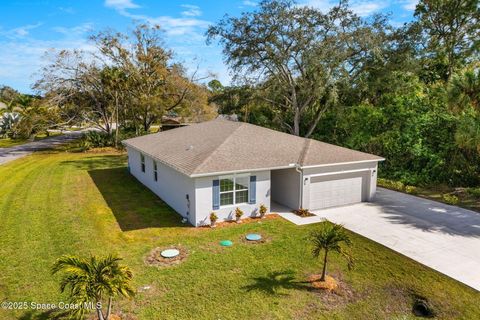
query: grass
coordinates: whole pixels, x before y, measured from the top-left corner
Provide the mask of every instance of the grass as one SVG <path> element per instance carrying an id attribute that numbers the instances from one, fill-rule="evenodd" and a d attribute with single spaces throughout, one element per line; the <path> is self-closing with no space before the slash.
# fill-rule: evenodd
<path id="1" fill-rule="evenodd" d="M 0 138 L 0 148 L 6 148 L 15 146 L 23 144 L 30 142 L 32 142 L 27 139 L 18 139 L 4 138 Z M 39 134 L 35 137 L 34 141 L 37 141 L 50 137 L 61 135 L 61 133 L 59 132 L 51 132 L 49 136 L 48 137 L 45 133 Z"/>
<path id="2" fill-rule="evenodd" d="M 427 298 L 434 307 L 440 319 L 475 319 L 480 317 L 479 293 L 453 280 L 358 235 L 350 233 L 354 244 L 353 253 L 356 258 L 356 269 L 348 271 L 343 260 L 331 254 L 330 272 L 347 288 L 342 295 L 315 292 L 305 281 L 310 274 L 321 272 L 321 261 L 313 259 L 306 236 L 319 225 L 297 226 L 278 218 L 214 229 L 189 227 L 180 223 L 179 216 L 154 195 L 127 173 L 125 166 L 126 156 L 115 153 L 72 153 L 53 151 L 28 156 L 0 167 L 0 301 L 23 301 L 41 303 L 56 303 L 67 300 L 58 290 L 58 277 L 50 275 L 50 269 L 55 259 L 63 254 L 95 255 L 119 254 L 135 273 L 134 287 L 151 286 L 150 290 L 139 292 L 133 300 L 121 300 L 116 304 L 114 312 L 128 315 L 128 319 L 341 319 L 414 319 L 411 314 L 412 298 L 417 295 Z M 179 265 L 161 268 L 145 266 L 144 259 L 153 248 L 180 245 L 188 250 L 188 257 Z M 0 319 L 47 319 L 50 314 L 37 310 L 0 310 Z M 259 232 L 269 240 L 262 244 L 248 244 L 241 240 L 248 232 Z M 223 239 L 233 240 L 235 244 L 230 248 L 219 248 L 218 241 Z"/>
<path id="3" fill-rule="evenodd" d="M 451 204 L 471 210 L 475 211 L 480 213 L 480 188 L 457 188 L 439 184 L 441 185 L 437 185 L 410 187 L 415 191 L 411 194 L 421 197 L 444 203 Z M 401 182 L 379 178 L 378 183 L 379 186 L 401 192 L 405 192 L 406 187 Z M 446 202 L 444 196 L 453 195 L 459 200 L 455 204 Z"/>

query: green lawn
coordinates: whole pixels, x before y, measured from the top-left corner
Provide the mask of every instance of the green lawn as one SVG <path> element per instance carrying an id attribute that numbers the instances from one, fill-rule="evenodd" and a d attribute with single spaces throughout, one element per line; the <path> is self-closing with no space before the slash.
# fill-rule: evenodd
<path id="1" fill-rule="evenodd" d="M 58 292 L 58 277 L 51 275 L 49 270 L 56 258 L 63 254 L 119 254 L 135 272 L 135 287 L 150 285 L 150 290 L 138 293 L 134 300 L 123 300 L 116 305 L 115 312 L 129 315 L 121 319 L 405 319 L 415 318 L 411 315 L 411 302 L 414 295 L 426 297 L 437 310 L 438 318 L 447 319 L 461 318 L 480 319 L 480 293 L 360 236 L 351 233 L 357 267 L 349 272 L 341 259 L 332 256 L 330 272 L 342 281 L 345 288 L 339 295 L 321 293 L 311 289 L 305 281 L 307 275 L 320 272 L 321 262 L 311 258 L 309 243 L 305 238 L 317 225 L 299 227 L 278 218 L 214 229 L 197 229 L 180 224 L 178 215 L 127 173 L 124 155 L 52 152 L 45 152 L 20 159 L 0 167 L 0 300 L 57 303 L 66 299 Z M 144 258 L 152 248 L 179 244 L 188 250 L 188 258 L 180 265 L 160 269 L 144 265 Z M 0 319 L 47 319 L 49 314 L 30 310 L 6 311 L 0 309 Z M 240 241 L 247 232 L 259 232 L 269 240 L 265 243 L 252 245 Z M 220 248 L 216 243 L 222 239 L 232 239 L 236 244 L 231 248 Z"/>
<path id="2" fill-rule="evenodd" d="M 0 138 L 0 148 L 6 148 L 15 146 L 23 144 L 30 142 L 28 139 L 18 139 L 4 138 Z M 48 136 L 43 133 L 36 136 L 34 140 L 34 141 L 38 141 L 46 138 L 56 136 L 62 134 L 59 132 L 53 132 Z"/>

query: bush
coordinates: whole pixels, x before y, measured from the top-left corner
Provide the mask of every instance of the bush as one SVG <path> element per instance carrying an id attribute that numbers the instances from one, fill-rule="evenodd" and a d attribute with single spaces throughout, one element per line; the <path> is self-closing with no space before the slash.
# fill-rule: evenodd
<path id="1" fill-rule="evenodd" d="M 405 191 L 409 194 L 415 195 L 418 194 L 418 188 L 414 186 L 410 186 L 408 185 L 406 186 L 405 187 Z"/>
<path id="2" fill-rule="evenodd" d="M 313 216 L 313 214 L 308 210 L 310 209 L 301 208 L 293 211 L 296 215 L 297 215 L 301 217 L 306 217 Z"/>
<path id="3" fill-rule="evenodd" d="M 475 197 L 480 198 L 480 187 L 476 188 L 467 188 L 466 190 L 468 194 Z"/>
<path id="4" fill-rule="evenodd" d="M 260 217 L 261 215 L 262 217 L 266 214 L 267 210 L 267 207 L 263 204 L 261 204 L 259 208 Z"/>
<path id="5" fill-rule="evenodd" d="M 210 217 L 210 221 L 212 225 L 215 224 L 215 223 L 218 219 L 218 217 L 215 212 L 211 212 Z"/>
<path id="6" fill-rule="evenodd" d="M 237 219 L 237 220 L 241 218 L 244 213 L 241 209 L 237 207 L 235 210 L 235 216 Z"/>
<path id="7" fill-rule="evenodd" d="M 387 179 L 379 178 L 377 181 L 377 182 L 379 186 L 394 190 L 401 191 L 405 191 L 405 185 L 400 181 L 395 181 Z"/>
<path id="8" fill-rule="evenodd" d="M 451 194 L 443 194 L 442 197 L 443 201 L 448 204 L 453 205 L 454 205 L 458 204 L 459 200 L 460 199 L 456 196 Z"/>
<path id="9" fill-rule="evenodd" d="M 7 112 L 0 116 L 0 137 L 13 137 L 14 135 L 13 128 L 18 124 L 21 119 L 21 117 L 19 113 L 13 112 L 9 113 Z"/>
<path id="10" fill-rule="evenodd" d="M 84 140 L 89 148 L 96 148 L 111 147 L 115 145 L 114 134 L 110 135 L 104 132 L 94 131 L 87 131 L 82 140 Z"/>

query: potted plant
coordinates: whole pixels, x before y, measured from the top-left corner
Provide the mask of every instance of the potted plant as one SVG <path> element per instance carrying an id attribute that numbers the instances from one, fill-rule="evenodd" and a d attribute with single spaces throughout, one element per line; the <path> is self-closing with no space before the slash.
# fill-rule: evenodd
<path id="1" fill-rule="evenodd" d="M 218 217 L 215 212 L 211 212 L 210 217 L 210 227 L 213 228 L 215 227 L 216 222 L 218 219 Z"/>
<path id="2" fill-rule="evenodd" d="M 238 223 L 240 223 L 240 220 L 242 216 L 244 213 L 241 209 L 237 207 L 235 210 L 235 215 L 237 224 Z"/>
<path id="3" fill-rule="evenodd" d="M 259 208 L 260 218 L 264 218 L 267 211 L 267 207 L 263 204 L 261 204 Z"/>

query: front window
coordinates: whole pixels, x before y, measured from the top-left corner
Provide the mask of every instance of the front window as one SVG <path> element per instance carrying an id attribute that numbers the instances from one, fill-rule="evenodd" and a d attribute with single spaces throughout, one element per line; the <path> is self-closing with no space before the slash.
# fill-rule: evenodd
<path id="1" fill-rule="evenodd" d="M 226 177 L 221 177 L 220 182 L 220 205 L 223 206 L 238 204 L 246 203 L 248 202 L 249 184 L 249 176 L 230 176 Z"/>
<path id="2" fill-rule="evenodd" d="M 141 155 L 141 168 L 142 172 L 145 172 L 145 157 L 142 153 Z"/>

